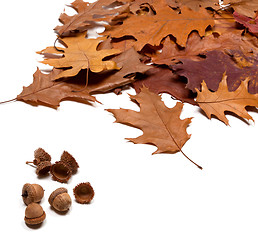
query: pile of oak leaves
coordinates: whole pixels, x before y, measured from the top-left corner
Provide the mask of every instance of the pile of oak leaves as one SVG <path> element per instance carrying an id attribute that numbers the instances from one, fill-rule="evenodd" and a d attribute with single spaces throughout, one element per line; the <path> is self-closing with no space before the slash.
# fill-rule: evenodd
<path id="1" fill-rule="evenodd" d="M 224 111 L 232 112 L 245 120 L 253 120 L 246 110 L 246 106 L 258 107 L 258 34 L 258 0 L 252 0 L 205 0 L 100 0 L 92 3 L 76 0 L 70 6 L 76 11 L 75 15 L 70 16 L 65 13 L 61 14 L 59 19 L 62 24 L 54 29 L 57 35 L 56 42 L 50 47 L 38 52 L 44 57 L 43 63 L 54 67 L 48 74 L 38 69 L 34 74 L 33 84 L 24 88 L 21 94 L 15 99 L 35 105 L 45 105 L 50 107 L 57 108 L 62 100 L 66 99 L 83 102 L 97 101 L 97 94 L 113 91 L 118 94 L 128 87 L 133 87 L 137 94 L 130 98 L 140 106 L 140 112 L 125 109 L 108 109 L 114 115 L 118 122 L 138 128 L 144 132 L 141 136 L 129 140 L 135 143 L 146 143 L 155 145 L 157 149 L 155 153 L 172 153 L 181 152 L 191 161 L 182 151 L 182 147 L 190 137 L 187 133 L 186 129 L 192 119 L 179 119 L 184 103 L 200 106 L 209 119 L 214 116 L 228 125 L 228 120 Z M 161 100 L 160 93 L 169 93 L 173 99 L 178 100 L 174 108 L 167 108 Z M 88 37 L 88 30 L 101 26 L 104 30 L 98 37 L 93 39 Z"/>

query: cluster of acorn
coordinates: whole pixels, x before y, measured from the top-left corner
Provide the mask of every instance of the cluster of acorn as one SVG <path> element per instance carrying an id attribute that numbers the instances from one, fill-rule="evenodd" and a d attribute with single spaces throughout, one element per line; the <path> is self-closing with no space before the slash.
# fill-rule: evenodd
<path id="1" fill-rule="evenodd" d="M 36 173 L 38 176 L 42 176 L 47 174 L 50 172 L 52 176 L 53 179 L 62 183 L 67 183 L 71 176 L 76 173 L 79 166 L 77 162 L 73 156 L 69 153 L 66 151 L 63 152 L 61 156 L 60 161 L 58 161 L 53 164 L 51 164 L 51 157 L 44 149 L 40 148 L 38 148 L 38 149 L 34 151 L 34 160 L 30 162 L 31 161 L 27 161 L 26 164 L 30 164 L 31 163 L 35 165 L 36 169 Z"/>
<path id="2" fill-rule="evenodd" d="M 39 225 L 45 220 L 46 216 L 45 212 L 39 203 L 44 195 L 44 189 L 38 184 L 32 184 L 26 183 L 22 189 L 22 195 L 23 201 L 27 206 L 25 212 L 25 216 L 24 220 L 27 225 Z M 71 198 L 66 188 L 60 187 L 62 188 L 58 188 L 49 195 L 48 201 L 52 208 L 59 212 L 64 212 L 68 211 L 72 203 Z M 86 182 L 87 183 L 81 183 L 76 186 L 73 190 L 76 201 L 83 204 L 90 203 L 94 196 L 94 191 L 90 183 Z"/>
<path id="3" fill-rule="evenodd" d="M 67 183 L 70 178 L 72 174 L 76 173 L 79 166 L 77 162 L 71 154 L 66 151 L 62 153 L 60 161 L 58 161 L 51 165 L 51 157 L 43 148 L 39 148 L 34 151 L 34 160 L 31 162 L 27 161 L 26 164 L 33 164 L 36 168 L 36 175 L 41 176 L 51 173 L 53 179 L 62 183 Z M 27 206 L 25 212 L 25 217 L 24 219 L 27 225 L 38 225 L 42 223 L 46 218 L 46 214 L 42 208 L 39 203 L 44 195 L 44 189 L 38 184 L 32 184 L 26 183 L 23 187 L 22 191 L 22 195 L 23 201 Z M 71 198 L 66 188 L 60 187 L 62 188 L 58 188 L 49 195 L 48 201 L 52 208 L 59 212 L 64 212 L 68 211 L 72 203 Z M 94 196 L 94 190 L 89 182 L 83 182 L 75 186 L 73 190 L 74 195 L 77 202 L 83 204 L 90 203 Z"/>

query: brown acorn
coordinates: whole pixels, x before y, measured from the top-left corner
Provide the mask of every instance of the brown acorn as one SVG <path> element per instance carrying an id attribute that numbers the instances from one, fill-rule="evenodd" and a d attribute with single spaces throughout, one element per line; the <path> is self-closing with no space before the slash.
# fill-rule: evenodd
<path id="1" fill-rule="evenodd" d="M 44 189 L 38 184 L 33 184 L 25 183 L 22 189 L 22 197 L 25 204 L 28 205 L 33 202 L 40 202 L 44 195 Z"/>
<path id="2" fill-rule="evenodd" d="M 36 225 L 40 224 L 45 220 L 46 216 L 46 215 L 42 207 L 37 203 L 31 203 L 26 207 L 25 212 L 25 216 L 24 221 L 25 219 L 26 224 L 31 225 Z"/>
<path id="3" fill-rule="evenodd" d="M 71 169 L 73 174 L 77 172 L 77 170 L 79 167 L 78 163 L 77 162 L 73 156 L 69 153 L 66 151 L 64 151 L 61 156 L 60 162 L 61 161 L 67 164 Z"/>
<path id="4" fill-rule="evenodd" d="M 67 192 L 67 189 L 65 188 L 59 188 L 57 189 L 51 193 L 48 200 L 50 205 L 56 210 L 60 212 L 63 212 L 68 211 L 71 205 L 72 201 L 70 196 Z"/>
<path id="5" fill-rule="evenodd" d="M 73 190 L 75 198 L 77 202 L 83 204 L 90 203 L 94 196 L 94 190 L 89 182 L 84 182 L 86 183 L 81 183 L 76 186 Z"/>
<path id="6" fill-rule="evenodd" d="M 40 162 L 37 166 L 36 170 L 36 174 L 40 176 L 45 175 L 50 171 L 51 166 L 51 162 L 47 161 L 43 161 L 45 162 Z"/>
<path id="7" fill-rule="evenodd" d="M 64 163 L 65 162 L 59 161 L 57 162 L 51 166 L 50 171 L 51 174 L 53 179 L 62 183 L 67 183 L 70 178 L 72 174 L 72 171 L 69 166 Z"/>

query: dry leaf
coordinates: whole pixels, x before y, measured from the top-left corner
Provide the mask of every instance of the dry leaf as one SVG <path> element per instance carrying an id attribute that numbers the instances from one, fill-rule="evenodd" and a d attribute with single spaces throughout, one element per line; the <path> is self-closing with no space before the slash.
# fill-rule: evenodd
<path id="1" fill-rule="evenodd" d="M 159 10 L 162 7 L 168 6 L 168 1 L 171 1 L 169 0 L 147 0 L 149 1 L 143 0 L 134 0 L 130 5 L 130 11 L 135 14 L 140 15 L 155 15 Z"/>
<path id="2" fill-rule="evenodd" d="M 198 10 L 200 7 L 207 8 L 209 7 L 214 9 L 216 10 L 220 9 L 219 1 L 217 0 L 169 0 L 168 2 L 169 6 L 174 7 L 172 8 L 177 8 L 177 7 L 181 8 L 182 6 L 186 6 L 195 11 L 199 11 Z"/>
<path id="3" fill-rule="evenodd" d="M 229 32 L 234 33 L 241 34 L 242 32 L 243 31 L 238 28 L 237 24 L 234 19 L 231 12 L 225 11 L 221 11 L 217 12 L 214 12 L 213 15 L 215 24 L 214 25 L 210 31 L 211 33 L 215 33 L 214 32 L 219 34 L 222 35 Z"/>
<path id="4" fill-rule="evenodd" d="M 174 108 L 167 108 L 161 100 L 160 96 L 154 93 L 150 92 L 147 88 L 143 87 L 140 93 L 134 96 L 130 96 L 131 100 L 139 104 L 140 108 L 140 112 L 135 111 L 126 109 L 108 109 L 109 112 L 113 113 L 116 119 L 116 122 L 125 124 L 142 130 L 143 134 L 136 138 L 127 138 L 127 140 L 137 144 L 151 144 L 156 146 L 157 150 L 152 154 L 161 153 L 175 153 L 183 150 L 181 150 L 185 143 L 189 140 L 190 136 L 186 131 L 187 126 L 191 123 L 191 118 L 187 118 L 182 120 L 180 119 L 180 115 L 183 107 L 182 103 L 178 102 Z M 195 164 L 200 168 L 202 167 Z"/>
<path id="5" fill-rule="evenodd" d="M 218 37 L 211 35 L 201 38 L 197 32 L 192 32 L 189 36 L 186 46 L 184 49 L 178 47 L 176 43 L 168 37 L 164 41 L 163 45 L 162 52 L 152 56 L 152 61 L 157 64 L 163 64 L 170 65 L 174 63 L 178 62 L 178 59 L 182 59 L 201 60 L 200 54 L 202 55 L 209 51 L 216 50 L 232 49 L 244 51 L 245 53 L 254 52 L 258 52 L 258 48 L 256 46 L 252 45 L 239 33 L 235 33 L 229 32 L 222 35 Z"/>
<path id="6" fill-rule="evenodd" d="M 56 68 L 69 68 L 57 75 L 56 78 L 57 79 L 64 77 L 68 77 L 77 75 L 80 70 L 89 68 L 93 72 L 100 72 L 104 70 L 109 70 L 118 69 L 114 61 L 102 61 L 105 57 L 120 53 L 120 50 L 114 49 L 96 50 L 98 45 L 104 38 L 90 39 L 86 39 L 84 32 L 74 37 L 68 37 L 62 39 L 63 43 L 68 47 L 66 48 L 59 48 L 64 52 L 62 58 L 56 55 L 61 53 L 54 47 L 49 47 L 37 53 L 41 54 L 48 58 L 42 61 L 42 63 L 51 65 Z"/>
<path id="7" fill-rule="evenodd" d="M 224 52 L 215 50 L 206 53 L 206 58 L 202 60 L 198 61 L 194 61 L 189 59 L 179 59 L 183 64 L 177 64 L 172 66 L 176 73 L 181 76 L 185 76 L 188 80 L 187 87 L 193 91 L 201 88 L 201 82 L 204 80 L 210 90 L 215 91 L 217 90 L 223 74 L 226 71 L 228 76 L 227 81 L 229 91 L 233 91 L 237 89 L 242 81 L 248 77 L 250 79 L 249 86 L 249 93 L 258 93 L 258 62 L 257 55 L 254 55 L 251 57 L 243 55 L 240 51 L 228 51 L 229 54 L 225 54 Z"/>
<path id="8" fill-rule="evenodd" d="M 250 94 L 247 89 L 248 87 L 248 78 L 241 82 L 240 86 L 233 92 L 229 92 L 226 79 L 228 77 L 224 74 L 221 82 L 220 82 L 218 90 L 215 92 L 211 92 L 204 81 L 202 83 L 202 90 L 200 91 L 196 89 L 198 95 L 196 101 L 204 112 L 205 112 L 209 119 L 211 119 L 211 115 L 215 116 L 222 121 L 228 126 L 228 120 L 225 115 L 225 112 L 228 111 L 234 113 L 240 117 L 250 120 L 253 120 L 251 116 L 248 113 L 245 108 L 247 106 L 251 106 L 258 107 L 258 94 Z"/>
<path id="9" fill-rule="evenodd" d="M 164 68 L 154 68 L 155 67 L 152 68 L 146 72 L 145 77 L 139 80 L 137 80 L 132 84 L 137 93 L 139 93 L 140 92 L 142 87 L 144 86 L 148 88 L 151 92 L 153 92 L 157 94 L 162 93 L 167 93 L 171 95 L 175 98 L 183 102 L 187 102 L 196 105 L 192 91 L 191 91 L 187 88 L 186 87 L 186 83 L 181 80 L 178 75 L 174 74 L 170 69 Z"/>
<path id="10" fill-rule="evenodd" d="M 258 11 L 258 1 L 256 0 L 223 0 L 223 4 L 225 5 L 229 5 L 231 7 L 237 12 L 243 15 L 253 18 L 257 15 L 254 13 Z"/>
<path id="11" fill-rule="evenodd" d="M 90 95 L 87 90 L 81 91 L 77 91 L 82 88 L 76 84 L 72 83 L 68 83 L 63 81 L 54 81 L 55 77 L 59 74 L 61 70 L 54 69 L 48 74 L 43 74 L 38 68 L 33 77 L 34 79 L 32 84 L 28 87 L 24 87 L 22 93 L 17 96 L 17 100 L 26 102 L 35 105 L 46 105 L 55 108 L 57 108 L 62 100 L 66 100 L 67 99 L 71 100 L 88 102 L 89 101 L 96 101 L 95 97 Z"/>
<path id="12" fill-rule="evenodd" d="M 134 81 L 135 75 L 137 73 L 143 73 L 152 67 L 148 66 L 143 63 L 140 62 L 140 59 L 141 55 L 137 53 L 133 48 L 130 49 L 117 56 L 112 59 L 113 60 L 117 63 L 117 66 L 121 69 L 119 70 L 111 73 L 97 74 L 100 76 L 90 77 L 89 79 L 89 83 L 87 89 L 91 94 L 96 93 L 102 92 L 106 92 L 125 85 Z"/>
<path id="13" fill-rule="evenodd" d="M 234 12 L 233 14 L 236 21 L 240 23 L 246 27 L 250 32 L 254 33 L 258 33 L 258 16 L 254 19 L 247 17 L 238 13 L 239 12 Z"/>
<path id="14" fill-rule="evenodd" d="M 205 33 L 205 29 L 209 26 L 213 26 L 214 22 L 211 16 L 207 12 L 206 10 L 202 8 L 197 12 L 190 10 L 186 7 L 183 7 L 180 14 L 168 7 L 163 7 L 158 10 L 156 15 L 152 16 L 146 15 L 139 15 L 141 16 L 134 15 L 125 20 L 123 24 L 119 26 L 116 26 L 109 30 L 103 33 L 109 35 L 113 38 L 120 38 L 126 36 L 132 36 L 136 38 L 135 46 L 136 50 L 140 50 L 147 44 L 151 45 L 156 46 L 160 45 L 161 40 L 167 36 L 171 34 L 176 38 L 178 45 L 185 46 L 188 36 L 193 30 L 197 30 L 202 37 Z"/>
<path id="15" fill-rule="evenodd" d="M 131 1 L 129 0 L 124 0 L 120 3 L 120 7 L 114 8 L 108 6 L 118 2 L 115 0 L 99 0 L 95 2 L 91 3 L 85 2 L 82 0 L 75 0 L 70 6 L 75 9 L 77 13 L 76 15 L 70 16 L 64 13 L 61 14 L 59 18 L 60 22 L 64 25 L 58 26 L 54 29 L 58 34 L 60 36 L 67 36 L 74 32 L 74 31 L 78 31 L 82 32 L 86 30 L 88 26 L 92 26 L 92 22 L 97 22 L 101 21 L 110 22 L 114 17 L 118 18 L 118 15 L 124 13 L 129 13 L 129 4 L 122 4 Z"/>

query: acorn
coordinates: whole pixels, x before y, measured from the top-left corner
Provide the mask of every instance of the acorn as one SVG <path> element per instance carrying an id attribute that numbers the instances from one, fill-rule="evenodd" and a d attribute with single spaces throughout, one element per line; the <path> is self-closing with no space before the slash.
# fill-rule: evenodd
<path id="1" fill-rule="evenodd" d="M 68 165 L 61 161 L 59 161 L 52 165 L 51 164 L 50 172 L 52 175 L 52 177 L 53 179 L 62 183 L 67 183 L 70 178 L 72 174 L 72 171 Z"/>
<path id="2" fill-rule="evenodd" d="M 38 184 L 33 184 L 25 183 L 22 189 L 22 197 L 25 204 L 28 205 L 33 202 L 40 202 L 44 195 L 44 189 Z"/>
<path id="3" fill-rule="evenodd" d="M 26 207 L 25 212 L 25 216 L 24 221 L 25 219 L 26 224 L 31 225 L 36 225 L 40 224 L 45 220 L 46 216 L 46 215 L 42 207 L 37 203 L 31 203 Z"/>
<path id="4" fill-rule="evenodd" d="M 89 182 L 84 182 L 86 183 L 81 183 L 76 186 L 73 190 L 74 195 L 77 202 L 83 204 L 90 203 L 94 196 L 95 195 L 94 190 Z"/>
<path id="5" fill-rule="evenodd" d="M 46 161 L 42 162 L 40 162 L 37 166 L 36 170 L 36 174 L 40 176 L 45 175 L 49 172 L 52 164 L 50 163 L 52 162 Z"/>
<path id="6" fill-rule="evenodd" d="M 44 149 L 40 148 L 39 148 L 34 151 L 34 160 L 32 161 L 27 161 L 26 164 L 30 164 L 31 163 L 35 165 L 36 167 L 36 174 L 39 175 L 45 175 L 50 171 L 51 161 L 51 157 Z"/>
<path id="7" fill-rule="evenodd" d="M 49 197 L 48 201 L 51 206 L 56 210 L 60 212 L 63 212 L 68 211 L 72 203 L 72 201 L 70 196 L 68 193 L 66 188 L 63 188 L 61 187 L 52 192 L 50 196 Z"/>
<path id="8" fill-rule="evenodd" d="M 41 162 L 45 161 L 49 161 L 49 162 L 51 161 L 51 157 L 44 149 L 40 148 L 39 148 L 35 150 L 34 153 L 34 159 L 35 157 L 34 161 Z"/>
<path id="9" fill-rule="evenodd" d="M 69 153 L 66 151 L 64 151 L 61 156 L 60 162 L 61 161 L 68 165 L 71 169 L 73 174 L 77 172 L 77 170 L 79 167 L 78 163 L 77 162 L 73 156 Z"/>

